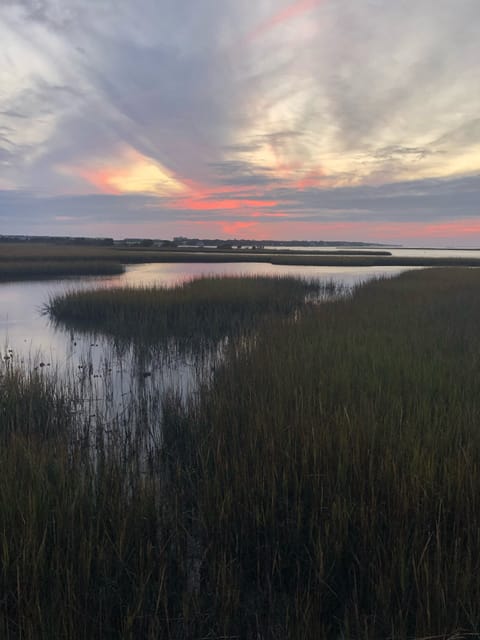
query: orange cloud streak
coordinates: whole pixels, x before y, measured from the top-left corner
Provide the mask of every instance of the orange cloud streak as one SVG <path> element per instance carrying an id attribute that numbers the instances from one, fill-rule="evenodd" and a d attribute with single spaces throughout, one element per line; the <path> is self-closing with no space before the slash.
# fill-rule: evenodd
<path id="1" fill-rule="evenodd" d="M 98 170 L 78 169 L 78 174 L 85 180 L 96 187 L 102 194 L 119 195 L 123 192 L 112 184 L 113 179 L 119 176 L 121 172 L 119 169 L 104 169 Z"/>

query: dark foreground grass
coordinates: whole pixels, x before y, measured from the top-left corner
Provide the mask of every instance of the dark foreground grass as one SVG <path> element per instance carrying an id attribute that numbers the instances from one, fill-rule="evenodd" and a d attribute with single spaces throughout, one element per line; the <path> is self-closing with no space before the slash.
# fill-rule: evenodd
<path id="1" fill-rule="evenodd" d="M 198 344 L 201 340 L 214 341 L 228 335 L 238 335 L 255 324 L 265 314 L 288 314 L 304 304 L 306 296 L 316 296 L 329 292 L 334 293 L 336 286 L 331 282 L 327 284 L 290 277 L 207 277 L 188 281 L 172 288 L 158 286 L 141 288 L 129 287 L 111 289 L 75 290 L 56 296 L 49 301 L 46 310 L 54 320 L 68 327 L 88 331 L 101 331 L 120 339 L 154 343 L 174 337 L 184 342 Z"/>
<path id="2" fill-rule="evenodd" d="M 480 358 L 480 272 L 473 270 L 435 270 L 404 274 L 395 280 L 374 282 L 360 289 L 353 298 L 325 304 L 293 325 L 273 324 L 248 352 L 236 352 L 217 373 L 213 386 L 180 424 L 178 435 L 191 437 L 190 459 L 185 469 L 186 487 L 193 487 L 194 528 L 200 541 L 202 587 L 198 595 L 198 612 L 209 611 L 209 627 L 218 634 L 270 638 L 399 638 L 479 636 L 480 630 Z"/>
<path id="3" fill-rule="evenodd" d="M 12 371 L 8 364 L 0 380 L 0 543 L 1 563 L 0 636 L 7 638 L 315 638 L 445 638 L 480 637 L 480 272 L 465 269 L 412 272 L 361 287 L 353 296 L 305 311 L 297 321 L 273 319 L 245 349 L 232 349 L 212 381 L 186 409 L 174 398 L 164 399 L 162 442 L 145 457 L 136 455 L 129 436 L 92 451 L 77 434 L 84 432 L 68 408 L 72 392 L 39 375 Z"/>
<path id="4" fill-rule="evenodd" d="M 137 460 L 128 454 L 127 435 L 116 446 L 96 448 L 84 445 L 90 438 L 83 424 L 77 424 L 71 411 L 72 391 L 41 374 L 8 369 L 0 377 L 0 584 L 0 638 L 51 639 L 168 638 L 181 609 L 183 576 L 176 573 L 185 563 L 180 548 L 184 536 L 171 528 L 172 519 L 167 514 L 167 503 L 159 500 L 159 475 L 141 471 Z"/>

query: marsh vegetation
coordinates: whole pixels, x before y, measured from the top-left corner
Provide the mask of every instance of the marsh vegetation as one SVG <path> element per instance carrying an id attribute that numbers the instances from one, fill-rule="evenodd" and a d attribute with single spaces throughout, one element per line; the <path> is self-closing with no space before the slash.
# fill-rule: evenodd
<path id="1" fill-rule="evenodd" d="M 218 295 L 227 305 L 238 299 L 263 310 L 251 333 L 250 311 L 237 322 L 249 328 L 247 340 L 231 339 L 212 375 L 186 403 L 171 391 L 158 400 L 159 409 L 144 428 L 156 434 L 146 449 L 137 445 L 143 431 L 97 417 L 93 426 L 86 416 L 71 409 L 77 388 L 42 371 L 19 370 L 10 359 L 4 362 L 0 382 L 0 455 L 1 571 L 0 634 L 6 638 L 282 638 L 364 638 L 477 637 L 480 632 L 480 464 L 480 272 L 472 269 L 441 269 L 406 273 L 394 279 L 369 282 L 352 293 L 318 305 L 306 305 L 292 317 L 277 290 L 278 307 L 256 301 L 248 281 L 245 292 L 228 299 L 230 287 L 218 286 Z M 104 314 L 138 332 L 138 305 L 149 305 L 139 292 L 133 317 L 122 316 L 112 296 Z M 207 281 L 182 293 L 198 305 L 219 283 Z M 296 295 L 284 281 L 277 282 L 287 299 Z M 102 313 L 85 300 L 84 314 Z M 117 293 L 123 303 L 131 301 L 131 291 Z M 113 331 L 98 314 L 102 330 Z M 182 307 L 184 314 L 195 316 L 196 311 Z"/>
<path id="2" fill-rule="evenodd" d="M 120 263 L 108 261 L 69 260 L 35 261 L 25 260 L 27 261 L 0 261 L 0 281 L 29 280 L 36 279 L 59 278 L 71 276 L 86 276 L 115 275 L 123 273 L 124 267 Z"/>
<path id="3" fill-rule="evenodd" d="M 27 242 L 20 243 L 0 242 L 0 281 L 28 279 L 43 277 L 59 277 L 73 275 L 101 275 L 122 273 L 126 265 L 152 263 L 174 264 L 179 263 L 201 264 L 240 263 L 250 264 L 255 263 L 289 266 L 322 267 L 375 267 L 480 266 L 480 258 L 475 255 L 467 256 L 443 255 L 406 256 L 392 255 L 386 251 L 362 249 L 355 250 L 315 251 L 311 252 L 292 249 L 271 250 L 258 248 L 236 248 L 176 247 L 128 247 Z"/>
<path id="4" fill-rule="evenodd" d="M 306 304 L 307 298 L 314 300 L 340 292 L 345 288 L 330 281 L 309 280 L 286 276 L 271 277 L 265 276 L 226 277 L 213 276 L 187 280 L 172 287 L 164 286 L 82 289 L 69 291 L 51 298 L 45 307 L 45 311 L 58 323 L 77 330 L 103 332 L 121 340 L 146 342 L 151 345 L 174 339 L 197 346 L 204 340 L 210 343 L 221 340 L 225 336 L 242 335 L 268 314 L 288 315 Z"/>

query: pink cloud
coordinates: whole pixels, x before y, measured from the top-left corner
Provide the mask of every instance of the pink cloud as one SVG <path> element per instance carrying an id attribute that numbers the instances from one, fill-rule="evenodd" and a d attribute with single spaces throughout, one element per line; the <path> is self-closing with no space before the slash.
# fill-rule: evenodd
<path id="1" fill-rule="evenodd" d="M 204 236 L 223 237 L 233 237 L 242 235 L 254 239 L 274 239 L 283 240 L 296 239 L 341 240 L 411 244 L 427 244 L 435 240 L 444 245 L 457 243 L 465 244 L 465 240 L 470 240 L 476 236 L 480 245 L 480 220 L 466 219 L 438 223 L 408 222 L 403 223 L 389 222 L 380 223 L 368 222 L 312 222 L 287 220 L 282 214 L 276 215 L 268 221 L 264 213 L 252 214 L 253 221 L 235 220 L 197 220 L 188 224 L 194 224 L 202 227 Z"/>
<path id="2" fill-rule="evenodd" d="M 248 34 L 246 40 L 251 41 L 263 35 L 274 28 L 286 22 L 288 22 L 315 8 L 324 2 L 324 0 L 296 0 L 296 1 L 264 21 Z"/>
<path id="3" fill-rule="evenodd" d="M 254 231 L 258 224 L 256 222 L 234 221 L 233 222 L 227 221 L 223 221 L 218 223 L 225 234 L 230 235 L 236 235 L 238 232 L 248 230 L 250 235 L 253 231 L 254 236 L 258 234 Z"/>
<path id="4" fill-rule="evenodd" d="M 273 212 L 255 211 L 257 212 L 248 213 L 249 217 L 256 218 L 288 218 L 290 214 L 278 212 Z"/>
<path id="5" fill-rule="evenodd" d="M 100 193 L 114 195 L 118 195 L 122 192 L 112 182 L 112 178 L 120 176 L 120 171 L 117 169 L 77 169 L 78 175 L 96 188 Z"/>
<path id="6" fill-rule="evenodd" d="M 253 207 L 260 208 L 267 208 L 276 206 L 279 202 L 271 200 L 239 199 L 230 198 L 218 199 L 212 198 L 215 192 L 208 194 L 205 193 L 200 196 L 196 196 L 187 198 L 181 198 L 176 200 L 173 206 L 182 209 L 189 209 L 195 211 L 235 210 L 242 211 L 246 211 Z"/>

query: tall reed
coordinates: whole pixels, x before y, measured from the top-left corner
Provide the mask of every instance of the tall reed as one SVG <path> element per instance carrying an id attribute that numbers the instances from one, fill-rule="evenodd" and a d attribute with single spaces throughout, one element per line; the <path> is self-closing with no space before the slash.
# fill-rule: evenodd
<path id="1" fill-rule="evenodd" d="M 44 309 L 56 321 L 68 327 L 89 331 L 100 331 L 122 339 L 153 343 L 167 340 L 173 337 L 197 345 L 202 340 L 216 341 L 227 335 L 238 335 L 254 325 L 265 314 L 289 314 L 305 304 L 306 296 L 315 297 L 325 293 L 337 291 L 334 284 L 285 276 L 273 277 L 250 276 L 242 277 L 225 277 L 211 276 L 187 281 L 171 288 L 162 286 L 109 288 L 99 288 L 91 290 L 74 290 L 52 297 Z"/>
<path id="2" fill-rule="evenodd" d="M 94 638 L 171 638 L 182 625 L 182 585 L 186 583 L 186 568 L 181 521 L 172 514 L 166 497 L 160 490 L 160 467 L 148 469 L 120 423 L 116 425 L 117 435 L 107 447 L 106 429 L 97 415 L 96 430 L 104 432 L 100 448 L 78 436 L 86 430 L 87 415 L 78 423 L 72 408 L 72 391 L 57 379 L 39 371 L 31 373 L 9 364 L 0 376 L 0 578 L 0 637 L 7 639 Z"/>
<path id="3" fill-rule="evenodd" d="M 184 474 L 186 494 L 194 493 L 191 529 L 198 541 L 201 583 L 197 603 L 198 610 L 208 614 L 203 633 L 244 637 L 377 638 L 460 637 L 480 632 L 480 577 L 478 561 L 480 546 L 480 430 L 480 358 L 480 273 L 475 270 L 431 270 L 370 283 L 356 291 L 354 296 L 323 305 L 294 323 L 272 322 L 248 350 L 234 351 L 216 373 L 213 385 L 186 414 L 179 414 L 180 434 L 188 443 Z"/>
<path id="4" fill-rule="evenodd" d="M 0 377 L 0 593 L 0 636 L 7 638 L 264 638 L 451 638 L 480 636 L 480 432 L 478 428 L 480 413 L 480 273 L 471 269 L 447 269 L 405 273 L 396 279 L 371 282 L 348 297 L 306 308 L 295 317 L 272 315 L 240 348 L 235 340 L 210 381 L 185 405 L 175 394 L 161 400 L 162 436 L 146 455 L 136 444 L 135 430 L 95 421 L 101 435 L 114 430 L 116 438 L 99 438 L 98 445 L 86 446 L 70 404 L 73 391 L 40 372 L 19 371 L 6 364 Z"/>

